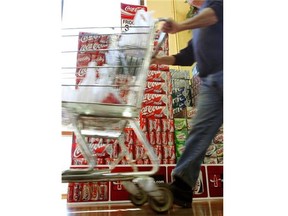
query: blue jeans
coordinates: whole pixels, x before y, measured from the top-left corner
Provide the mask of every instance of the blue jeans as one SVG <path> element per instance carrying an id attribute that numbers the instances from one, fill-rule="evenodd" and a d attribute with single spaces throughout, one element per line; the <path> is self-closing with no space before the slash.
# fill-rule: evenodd
<path id="1" fill-rule="evenodd" d="M 172 175 L 179 177 L 185 182 L 193 188 L 194 188 L 200 172 L 201 165 L 204 159 L 207 148 L 210 146 L 212 140 L 216 134 L 223 122 L 223 71 L 219 71 L 204 78 L 201 78 L 201 84 L 196 109 L 197 107 L 197 112 L 196 116 L 192 119 L 192 128 L 186 140 L 185 145 L 185 149 L 176 165 L 175 169 L 173 171 Z"/>

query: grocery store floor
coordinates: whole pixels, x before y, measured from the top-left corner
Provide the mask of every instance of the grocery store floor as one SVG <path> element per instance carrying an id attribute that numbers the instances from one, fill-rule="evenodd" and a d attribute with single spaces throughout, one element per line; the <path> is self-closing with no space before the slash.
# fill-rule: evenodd
<path id="1" fill-rule="evenodd" d="M 148 204 L 146 204 L 140 208 L 135 206 L 130 203 L 112 204 L 96 204 L 82 203 L 84 204 L 78 203 L 80 204 L 67 204 L 67 215 L 70 216 L 129 216 L 133 216 L 138 215 L 136 216 L 159 215 L 152 210 Z M 175 206 L 167 213 L 162 215 L 171 215 L 176 216 L 180 215 L 199 216 L 223 216 L 223 199 L 218 199 L 216 200 L 197 200 L 193 201 L 193 209 L 186 209 Z"/>

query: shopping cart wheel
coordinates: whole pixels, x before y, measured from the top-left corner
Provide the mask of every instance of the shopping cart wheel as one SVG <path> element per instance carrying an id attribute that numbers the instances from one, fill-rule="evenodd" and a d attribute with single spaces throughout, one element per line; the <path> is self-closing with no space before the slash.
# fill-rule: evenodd
<path id="1" fill-rule="evenodd" d="M 150 197 L 148 198 L 148 202 L 150 206 L 155 212 L 160 213 L 166 213 L 173 205 L 173 195 L 169 188 L 168 184 L 157 184 L 158 187 L 161 192 L 163 197 L 162 196 L 160 200 L 158 199 L 154 199 L 156 198 Z"/>
<path id="2" fill-rule="evenodd" d="M 148 198 L 148 197 L 145 191 L 143 191 L 140 187 L 139 189 L 139 193 L 136 195 L 130 194 L 130 199 L 132 203 L 136 206 L 141 206 L 145 204 L 147 202 Z"/>

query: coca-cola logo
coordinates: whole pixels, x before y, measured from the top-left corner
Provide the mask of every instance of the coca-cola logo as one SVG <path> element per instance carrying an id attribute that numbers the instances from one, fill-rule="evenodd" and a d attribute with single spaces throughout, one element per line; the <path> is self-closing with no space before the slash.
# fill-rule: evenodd
<path id="1" fill-rule="evenodd" d="M 158 87 L 156 88 L 165 87 L 165 83 L 153 82 L 147 82 L 147 87 L 149 88 Z"/>
<path id="2" fill-rule="evenodd" d="M 160 96 L 157 94 L 145 94 L 144 97 L 144 101 L 149 100 L 158 99 L 163 96 L 161 94 Z"/>
<path id="3" fill-rule="evenodd" d="M 103 56 L 97 56 L 95 60 L 98 62 L 99 61 L 103 61 L 104 63 L 104 59 L 105 60 Z"/>
<path id="4" fill-rule="evenodd" d="M 107 153 L 110 155 L 111 155 L 113 151 L 112 146 L 113 145 L 108 145 L 103 143 L 102 140 L 98 143 L 89 143 L 88 145 L 91 151 L 95 154 L 99 156 L 104 156 L 106 152 Z M 78 158 L 82 156 L 81 150 L 80 149 L 78 145 L 73 152 L 73 157 L 76 158 Z"/>
<path id="5" fill-rule="evenodd" d="M 78 57 L 78 62 L 89 62 L 90 61 L 90 57 L 88 56 L 80 56 L 82 57 Z"/>
<path id="6" fill-rule="evenodd" d="M 81 54 L 82 53 L 86 51 L 92 51 L 93 47 L 93 45 L 94 44 L 90 43 L 86 45 L 82 45 L 79 50 Z"/>
<path id="7" fill-rule="evenodd" d="M 87 69 L 85 68 L 80 68 L 77 73 L 76 75 L 79 76 L 84 76 L 86 73 Z"/>
<path id="8" fill-rule="evenodd" d="M 139 10 L 143 9 L 143 7 L 133 7 L 128 5 L 128 7 L 127 5 L 124 9 L 126 12 L 135 13 Z"/>
<path id="9" fill-rule="evenodd" d="M 93 50 L 102 49 L 107 49 L 108 47 L 108 45 L 106 44 L 100 44 L 94 43 L 93 46 Z"/>
<path id="10" fill-rule="evenodd" d="M 85 35 L 85 36 L 80 37 L 80 42 L 87 42 L 88 40 L 88 36 Z"/>
<path id="11" fill-rule="evenodd" d="M 151 70 L 148 72 L 148 76 L 158 75 L 163 74 L 159 71 L 154 71 Z"/>
<path id="12" fill-rule="evenodd" d="M 160 112 L 164 110 L 166 107 L 160 106 L 147 106 L 143 108 L 142 111 L 143 115 L 145 113 L 152 113 L 157 111 L 161 111 Z"/>

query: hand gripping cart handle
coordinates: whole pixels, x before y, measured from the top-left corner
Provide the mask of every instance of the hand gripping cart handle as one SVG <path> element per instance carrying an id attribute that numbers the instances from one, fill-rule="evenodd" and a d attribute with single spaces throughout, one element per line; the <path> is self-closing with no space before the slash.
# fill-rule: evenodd
<path id="1" fill-rule="evenodd" d="M 83 42 L 84 46 L 78 47 L 78 51 L 63 51 L 62 54 L 71 55 L 77 56 L 77 67 L 62 67 L 62 125 L 74 132 L 77 144 L 88 165 L 84 167 L 72 168 L 62 172 L 62 183 L 79 182 L 112 181 L 120 181 L 129 193 L 131 202 L 139 207 L 148 201 L 153 210 L 157 212 L 167 212 L 173 204 L 173 197 L 166 184 L 156 184 L 152 177 L 159 169 L 159 160 L 145 135 L 141 130 L 137 122 L 140 113 L 151 57 L 159 52 L 157 47 L 153 55 L 154 41 L 157 23 L 160 19 L 147 26 L 130 27 L 131 31 L 115 33 L 116 26 L 112 28 L 114 32 L 97 33 L 65 34 L 62 38 L 67 41 L 73 37 L 79 38 L 79 45 Z M 104 169 L 98 169 L 97 158 L 91 149 L 86 137 L 92 137 L 96 139 L 114 139 L 118 141 L 120 150 L 116 159 Z M 124 131 L 127 126 L 132 128 L 138 139 L 143 145 L 147 155 L 151 162 L 151 171 L 139 171 L 124 142 Z M 130 172 L 117 172 L 113 171 L 124 157 L 132 168 Z M 99 63 L 99 58 L 93 58 L 94 53 L 106 60 L 103 65 Z M 63 29 L 63 31 L 79 31 L 79 27 L 75 29 Z M 161 35 L 159 47 L 166 36 Z M 108 39 L 107 43 L 98 43 L 104 38 Z M 89 46 L 89 39 L 94 40 L 94 45 Z M 85 59 L 91 62 L 84 65 Z M 95 80 L 95 75 L 101 77 Z M 112 29 L 107 27 L 108 31 Z"/>

